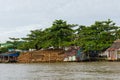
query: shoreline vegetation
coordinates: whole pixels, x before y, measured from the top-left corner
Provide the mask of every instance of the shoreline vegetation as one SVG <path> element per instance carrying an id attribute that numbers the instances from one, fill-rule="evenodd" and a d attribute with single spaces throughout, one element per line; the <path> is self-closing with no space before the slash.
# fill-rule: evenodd
<path id="1" fill-rule="evenodd" d="M 69 59 L 71 59 L 71 62 L 78 61 L 96 61 L 102 59 L 106 59 L 107 57 L 111 57 L 111 61 L 114 61 L 113 56 L 110 56 L 112 55 L 116 52 L 115 51 L 118 51 L 120 47 L 115 48 L 110 48 L 114 42 L 115 41 L 120 39 L 120 27 L 116 25 L 113 21 L 109 19 L 105 21 L 95 21 L 95 23 L 89 26 L 82 25 L 76 24 L 68 24 L 67 21 L 61 20 L 55 20 L 50 27 L 45 29 L 41 29 L 31 30 L 29 34 L 27 34 L 27 36 L 23 38 L 14 38 L 10 37 L 9 39 L 11 40 L 4 42 L 6 43 L 0 43 L 0 54 L 13 51 L 19 51 L 20 53 L 19 57 L 18 58 L 18 62 L 23 62 L 27 63 L 32 62 L 40 62 L 59 61 L 57 62 L 62 61 L 60 62 L 66 61 L 70 62 Z M 100 56 L 100 54 L 102 54 L 107 51 L 107 53 L 108 55 L 110 51 L 110 54 L 110 55 L 103 56 L 105 55 Z M 64 53 L 59 54 L 60 51 L 56 51 L 51 52 L 52 48 L 54 50 L 60 50 Z M 12 59 L 14 56 L 11 57 L 11 58 Z M 111 53 L 113 51 L 115 52 Z"/>

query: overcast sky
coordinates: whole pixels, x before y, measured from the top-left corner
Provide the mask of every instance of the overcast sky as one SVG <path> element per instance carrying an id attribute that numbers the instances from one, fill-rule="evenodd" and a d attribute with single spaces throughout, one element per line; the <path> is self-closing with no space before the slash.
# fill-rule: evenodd
<path id="1" fill-rule="evenodd" d="M 0 42 L 5 42 L 10 37 L 25 37 L 29 32 L 31 30 L 43 28 L 50 27 L 50 26 L 55 19 L 61 19 L 65 20 L 69 23 L 71 23 L 83 25 L 89 25 L 93 24 L 96 20 L 105 20 L 110 19 L 114 21 L 118 25 L 120 25 L 120 0 L 0 0 Z"/>

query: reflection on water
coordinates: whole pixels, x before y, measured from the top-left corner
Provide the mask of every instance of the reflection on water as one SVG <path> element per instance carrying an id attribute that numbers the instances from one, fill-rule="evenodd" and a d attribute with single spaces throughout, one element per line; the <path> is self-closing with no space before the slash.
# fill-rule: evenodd
<path id="1" fill-rule="evenodd" d="M 31 64 L 0 64 L 0 80 L 120 80 L 120 62 L 86 62 L 84 63 L 80 62 L 78 63 L 47 63 Z"/>

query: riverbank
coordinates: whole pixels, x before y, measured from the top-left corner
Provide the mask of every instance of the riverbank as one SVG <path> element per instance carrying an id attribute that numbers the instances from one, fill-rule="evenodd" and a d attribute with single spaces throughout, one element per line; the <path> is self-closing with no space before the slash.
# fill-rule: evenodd
<path id="1" fill-rule="evenodd" d="M 89 56 L 89 59 L 83 60 L 77 60 L 77 56 L 75 61 L 64 61 L 66 57 L 66 51 L 62 50 L 56 50 L 50 49 L 52 50 L 43 50 L 33 51 L 21 53 L 20 54 L 17 61 L 19 63 L 45 63 L 49 62 L 47 63 L 52 62 L 115 62 L 120 61 L 120 60 L 107 60 L 109 59 L 102 57 L 104 58 L 100 57 L 96 57 L 90 58 Z M 72 55 L 68 56 L 68 59 L 73 57 L 70 56 Z"/>

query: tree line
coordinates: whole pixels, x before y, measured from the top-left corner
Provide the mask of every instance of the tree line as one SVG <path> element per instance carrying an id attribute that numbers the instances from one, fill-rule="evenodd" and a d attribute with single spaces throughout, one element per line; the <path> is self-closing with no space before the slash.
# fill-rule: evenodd
<path id="1" fill-rule="evenodd" d="M 47 48 L 52 47 L 56 49 L 62 48 L 63 49 L 72 45 L 76 46 L 80 46 L 85 53 L 88 53 L 92 51 L 97 52 L 101 52 L 105 50 L 109 47 L 111 46 L 111 45 L 115 40 L 120 38 L 120 30 L 119 26 L 115 26 L 117 25 L 111 20 L 109 19 L 105 21 L 95 21 L 95 23 L 89 26 L 74 24 L 70 24 L 66 22 L 68 21 L 60 20 L 55 20 L 49 28 L 43 29 L 31 30 L 29 34 L 27 34 L 27 36 L 23 38 L 10 38 L 10 41 L 5 42 L 7 43 L 11 43 L 14 45 L 8 48 L 10 48 L 26 50 L 30 49 L 34 49 L 39 50 L 44 48 L 45 49 L 49 49 Z"/>

